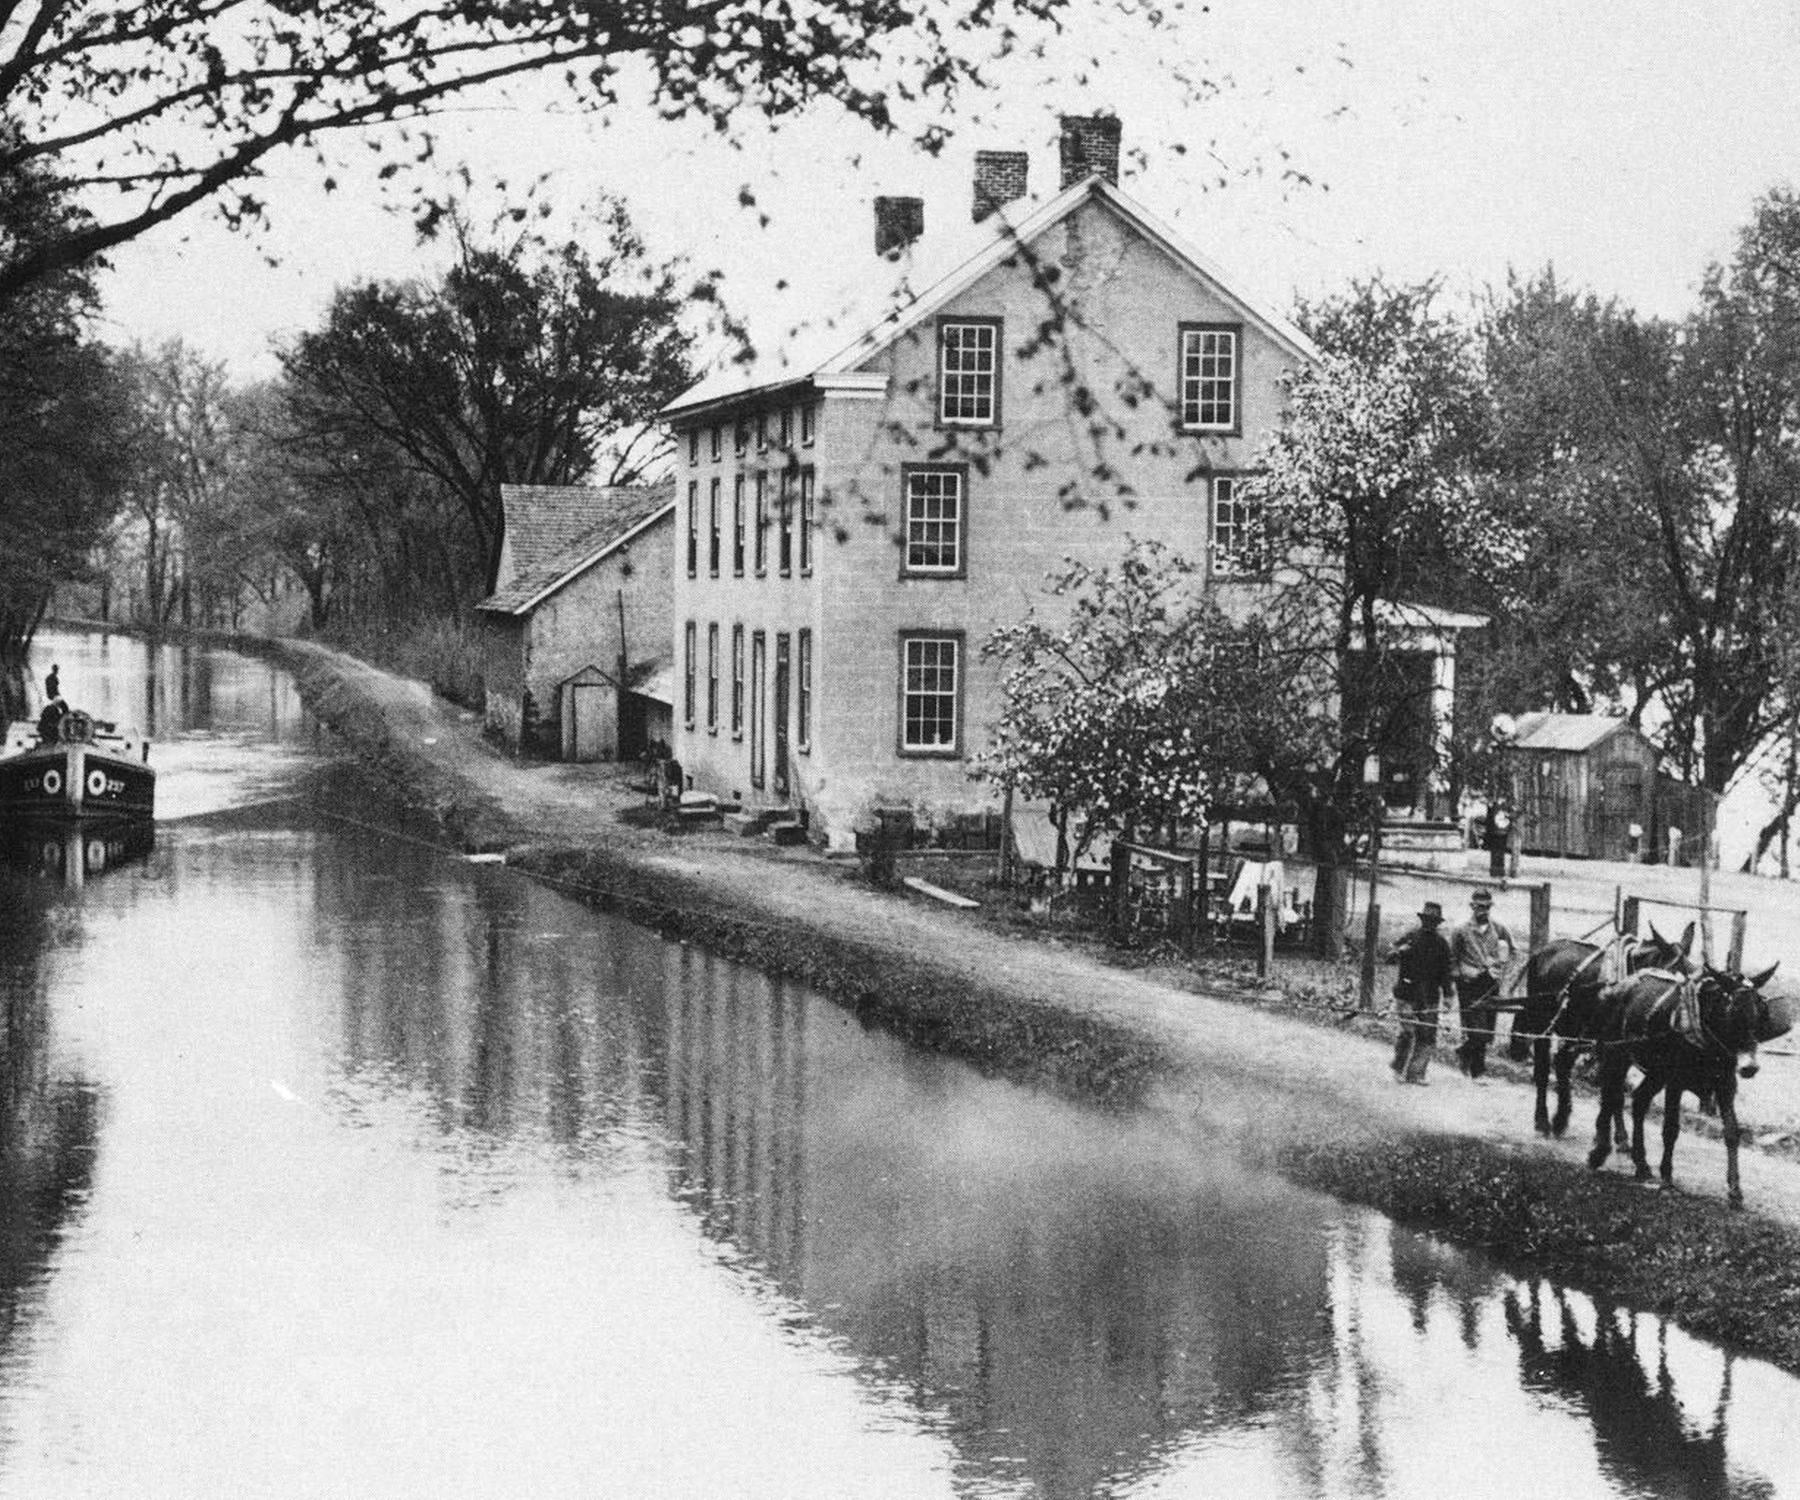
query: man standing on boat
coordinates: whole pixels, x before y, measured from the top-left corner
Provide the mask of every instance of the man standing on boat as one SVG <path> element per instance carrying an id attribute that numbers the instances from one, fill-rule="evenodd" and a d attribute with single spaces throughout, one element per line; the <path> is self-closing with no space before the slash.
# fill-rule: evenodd
<path id="1" fill-rule="evenodd" d="M 59 665 L 54 662 L 45 680 L 45 694 L 47 702 L 54 702 L 61 698 L 60 688 Z"/>

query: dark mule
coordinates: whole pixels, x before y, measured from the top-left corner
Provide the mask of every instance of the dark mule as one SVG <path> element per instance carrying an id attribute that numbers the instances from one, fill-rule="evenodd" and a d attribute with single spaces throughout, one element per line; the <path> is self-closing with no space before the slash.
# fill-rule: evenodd
<path id="1" fill-rule="evenodd" d="M 1601 1055 L 1601 1101 L 1589 1166 L 1597 1171 L 1610 1155 L 1612 1135 L 1622 1129 L 1627 1073 L 1634 1063 L 1645 1075 L 1632 1094 L 1632 1155 L 1638 1180 L 1651 1177 L 1644 1146 L 1644 1121 L 1656 1094 L 1663 1093 L 1663 1150 L 1659 1173 L 1665 1186 L 1673 1186 L 1672 1161 L 1680 1126 L 1680 1099 L 1684 1093 L 1716 1102 L 1726 1145 L 1728 1200 L 1733 1209 L 1743 1205 L 1738 1166 L 1739 1127 L 1735 1109 L 1737 1079 L 1756 1075 L 1758 1045 L 1785 1033 L 1792 1024 L 1784 1004 L 1759 993 L 1776 967 L 1751 978 L 1707 966 L 1699 976 L 1685 980 L 1662 974 L 1637 974 L 1607 991 L 1602 1001 L 1607 1013 L 1598 1042 Z"/>
<path id="2" fill-rule="evenodd" d="M 1573 939 L 1558 939 L 1533 952 L 1526 961 L 1523 1003 L 1513 1019 L 1509 1057 L 1521 1062 L 1530 1047 L 1535 1091 L 1535 1126 L 1539 1133 L 1560 1136 L 1565 1133 L 1572 1109 L 1571 1078 L 1578 1053 L 1593 1041 L 1601 1017 L 1600 994 L 1613 977 L 1605 972 L 1606 948 Z M 1678 944 L 1665 939 L 1651 926 L 1649 940 L 1627 938 L 1624 955 L 1627 973 L 1651 968 L 1683 971 L 1696 929 L 1690 922 Z M 1557 1108 L 1553 1119 L 1546 1106 L 1554 1040 Z"/>

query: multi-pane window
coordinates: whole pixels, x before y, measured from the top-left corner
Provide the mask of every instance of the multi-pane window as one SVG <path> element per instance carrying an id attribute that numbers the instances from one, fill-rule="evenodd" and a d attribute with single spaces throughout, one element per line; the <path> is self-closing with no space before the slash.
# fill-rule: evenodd
<path id="1" fill-rule="evenodd" d="M 793 423 L 794 413 L 792 407 L 783 407 L 779 414 L 779 444 L 784 449 L 790 448 L 793 444 Z"/>
<path id="2" fill-rule="evenodd" d="M 719 687 L 719 627 L 717 623 L 709 623 L 707 646 L 707 678 L 706 721 L 709 733 L 716 733 L 718 725 Z"/>
<path id="3" fill-rule="evenodd" d="M 746 558 L 746 519 L 745 476 L 739 473 L 734 480 L 733 543 L 733 574 L 740 577 L 744 575 Z"/>
<path id="4" fill-rule="evenodd" d="M 1181 423 L 1184 429 L 1234 431 L 1238 428 L 1239 331 L 1235 328 L 1192 326 L 1181 329 L 1180 354 Z"/>
<path id="5" fill-rule="evenodd" d="M 731 649 L 731 733 L 736 738 L 741 738 L 744 729 L 745 667 L 745 633 L 742 624 L 733 626 Z"/>
<path id="6" fill-rule="evenodd" d="M 904 467 L 903 471 L 905 530 L 902 571 L 909 575 L 959 576 L 963 569 L 962 544 L 965 471 L 958 467 Z"/>
<path id="7" fill-rule="evenodd" d="M 722 452 L 722 432 L 720 426 L 714 424 L 709 430 L 709 454 L 711 461 L 716 462 L 720 460 Z"/>
<path id="8" fill-rule="evenodd" d="M 740 417 L 734 424 L 734 455 L 739 458 L 744 457 L 748 449 L 749 435 L 749 426 L 747 420 Z"/>
<path id="9" fill-rule="evenodd" d="M 696 623 L 688 620 L 684 628 L 684 721 L 690 729 L 695 719 L 696 680 Z"/>
<path id="10" fill-rule="evenodd" d="M 801 408 L 800 422 L 801 432 L 800 437 L 802 446 L 811 446 L 815 443 L 817 410 L 816 404 L 810 403 Z"/>
<path id="11" fill-rule="evenodd" d="M 777 558 L 779 574 L 790 577 L 793 569 L 793 534 L 794 512 L 793 480 L 795 471 L 785 468 L 780 474 L 777 512 L 778 518 L 778 537 Z"/>
<path id="12" fill-rule="evenodd" d="M 710 482 L 709 525 L 709 572 L 712 577 L 718 577 L 720 572 L 722 535 L 721 526 L 722 480 L 715 476 Z"/>
<path id="13" fill-rule="evenodd" d="M 999 355 L 1001 327 L 997 320 L 967 321 L 944 320 L 939 326 L 939 420 L 943 425 L 984 426 L 997 425 L 999 412 Z"/>
<path id="14" fill-rule="evenodd" d="M 813 541 L 815 485 L 815 472 L 810 466 L 800 470 L 800 505 L 799 528 L 800 568 L 803 574 L 811 574 L 813 566 Z"/>
<path id="15" fill-rule="evenodd" d="M 755 440 L 756 452 L 760 454 L 766 452 L 768 445 L 768 417 L 766 412 L 758 412 L 755 418 Z"/>
<path id="16" fill-rule="evenodd" d="M 698 554 L 698 481 L 691 481 L 688 486 L 687 503 L 686 570 L 688 577 L 697 576 Z"/>
<path id="17" fill-rule="evenodd" d="M 959 743 L 959 723 L 961 635 L 948 634 L 908 634 L 901 637 L 900 751 L 927 754 L 956 754 Z"/>
<path id="18" fill-rule="evenodd" d="M 812 684 L 813 661 L 811 629 L 803 629 L 798 632 L 797 651 L 796 734 L 797 746 L 804 751 L 810 747 L 813 691 Z"/>
<path id="19" fill-rule="evenodd" d="M 688 432 L 688 458 L 690 465 L 698 464 L 700 455 L 700 430 L 696 427 Z"/>
<path id="20" fill-rule="evenodd" d="M 759 471 L 754 478 L 755 493 L 754 498 L 753 532 L 754 570 L 759 576 L 767 572 L 768 518 L 767 512 L 768 498 L 767 474 Z"/>
<path id="21" fill-rule="evenodd" d="M 1246 497 L 1239 481 L 1233 477 L 1219 476 L 1212 480 L 1210 555 L 1213 574 L 1223 576 L 1252 576 L 1268 570 L 1260 508 Z"/>

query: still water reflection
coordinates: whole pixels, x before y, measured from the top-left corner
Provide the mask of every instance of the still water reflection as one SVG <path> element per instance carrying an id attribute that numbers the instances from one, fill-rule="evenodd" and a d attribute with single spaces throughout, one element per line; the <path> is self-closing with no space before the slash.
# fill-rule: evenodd
<path id="1" fill-rule="evenodd" d="M 343 822 L 356 794 L 334 772 L 292 763 L 283 800 L 162 826 L 152 848 L 74 889 L 27 862 L 0 875 L 0 979 L 6 1003 L 0 1115 L 0 1494 L 11 1496 L 1107 1496 L 1772 1495 L 1800 1493 L 1796 1382 L 1555 1286 L 1524 1282 L 1382 1221 L 1243 1172 L 1162 1121 L 1105 1119 L 910 1053 L 808 994 L 590 912 L 514 875 Z"/>

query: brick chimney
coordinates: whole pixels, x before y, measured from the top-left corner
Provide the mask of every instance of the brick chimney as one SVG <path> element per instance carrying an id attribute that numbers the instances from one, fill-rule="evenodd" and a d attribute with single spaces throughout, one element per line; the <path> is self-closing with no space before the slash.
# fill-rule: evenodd
<path id="1" fill-rule="evenodd" d="M 874 201 L 875 221 L 875 251 L 880 257 L 894 254 L 919 238 L 923 232 L 923 199 L 915 197 L 897 197 L 877 196 Z"/>
<path id="2" fill-rule="evenodd" d="M 1027 152 L 979 150 L 975 155 L 973 190 L 973 222 L 980 223 L 999 208 L 1026 196 L 1029 156 Z"/>
<path id="3" fill-rule="evenodd" d="M 1097 173 L 1116 187 L 1118 178 L 1122 122 L 1116 115 L 1082 117 L 1064 116 L 1060 121 L 1061 188 L 1066 189 L 1092 173 Z"/>

